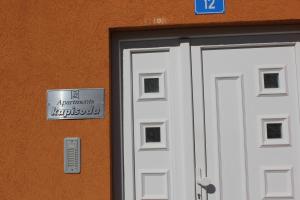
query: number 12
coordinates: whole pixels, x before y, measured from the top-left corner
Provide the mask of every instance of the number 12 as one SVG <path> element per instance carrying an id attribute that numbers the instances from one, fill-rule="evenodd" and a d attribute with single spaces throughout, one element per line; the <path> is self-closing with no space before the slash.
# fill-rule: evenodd
<path id="1" fill-rule="evenodd" d="M 215 0 L 204 0 L 205 5 L 205 9 L 215 9 Z"/>

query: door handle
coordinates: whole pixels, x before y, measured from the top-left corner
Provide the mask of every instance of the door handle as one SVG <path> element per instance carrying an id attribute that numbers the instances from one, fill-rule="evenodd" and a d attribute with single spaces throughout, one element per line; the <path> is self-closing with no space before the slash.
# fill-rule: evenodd
<path id="1" fill-rule="evenodd" d="M 197 185 L 201 186 L 203 189 L 207 190 L 211 184 L 211 182 L 209 178 L 205 177 L 201 178 L 197 180 Z M 198 199 L 201 200 L 202 198 L 202 189 L 200 194 L 199 192 L 198 195 Z"/>
<path id="2" fill-rule="evenodd" d="M 200 185 L 200 186 L 205 188 L 209 186 L 211 183 L 210 179 L 208 177 L 204 177 L 202 178 L 197 180 L 197 184 Z"/>
<path id="3" fill-rule="evenodd" d="M 207 194 L 211 194 L 215 193 L 216 189 L 215 185 L 211 183 L 211 181 L 208 177 L 204 177 L 200 179 L 197 182 L 197 184 L 203 188 L 204 189 L 205 189 Z"/>

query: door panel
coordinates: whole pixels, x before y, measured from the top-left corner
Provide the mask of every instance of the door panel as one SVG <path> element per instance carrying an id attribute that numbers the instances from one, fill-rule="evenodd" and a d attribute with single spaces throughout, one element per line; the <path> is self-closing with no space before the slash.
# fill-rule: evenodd
<path id="1" fill-rule="evenodd" d="M 299 145 L 299 128 L 298 107 L 297 74 L 295 59 L 295 46 L 273 46 L 262 47 L 232 48 L 221 48 L 203 49 L 200 56 L 203 63 L 204 100 L 206 132 L 207 174 L 216 188 L 216 192 L 208 195 L 208 199 L 215 200 L 268 199 L 300 199 L 295 187 L 299 185 Z"/>
<path id="2" fill-rule="evenodd" d="M 246 154 L 245 156 L 244 133 L 243 93 L 242 86 L 242 76 L 239 74 L 226 74 L 222 75 L 219 75 L 213 78 L 214 80 L 213 94 L 212 101 L 215 101 L 215 108 L 214 112 L 216 123 L 216 129 L 212 139 L 207 139 L 207 147 L 217 146 L 211 151 L 207 151 L 208 160 L 212 160 L 208 164 L 208 172 L 214 167 L 219 166 L 220 170 L 216 170 L 213 179 L 217 179 L 215 177 L 220 177 L 218 185 L 219 185 L 220 194 L 222 194 L 223 199 L 246 199 L 246 186 L 245 181 L 246 177 L 245 166 Z M 207 134 L 213 130 L 207 130 Z M 216 198 L 220 200 L 220 197 Z"/>
<path id="3" fill-rule="evenodd" d="M 192 104 L 189 44 L 183 42 L 178 45 L 164 47 L 150 48 L 125 49 L 123 53 L 124 71 L 124 79 L 128 81 L 124 85 L 124 93 L 129 94 L 130 101 L 125 102 L 124 107 L 124 118 L 128 118 L 133 121 L 128 120 L 123 126 L 127 129 L 124 133 L 125 153 L 125 161 L 129 167 L 125 169 L 128 174 L 132 172 L 131 176 L 125 176 L 125 186 L 128 185 L 126 192 L 126 199 L 147 200 L 172 200 L 195 199 L 195 186 L 193 136 Z"/>

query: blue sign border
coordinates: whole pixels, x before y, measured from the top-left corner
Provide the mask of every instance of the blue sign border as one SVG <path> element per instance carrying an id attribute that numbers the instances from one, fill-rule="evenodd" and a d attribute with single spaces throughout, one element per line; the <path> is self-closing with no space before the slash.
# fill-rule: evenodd
<path id="1" fill-rule="evenodd" d="M 222 0 L 223 8 L 222 10 L 216 11 L 208 11 L 208 10 L 205 12 L 201 11 L 197 11 L 200 9 L 197 10 L 198 7 L 196 6 L 200 3 L 197 4 L 198 1 L 202 1 L 200 0 L 194 0 L 194 9 L 195 7 L 194 11 L 196 15 L 200 15 L 215 14 L 224 14 L 225 12 L 225 0 Z"/>

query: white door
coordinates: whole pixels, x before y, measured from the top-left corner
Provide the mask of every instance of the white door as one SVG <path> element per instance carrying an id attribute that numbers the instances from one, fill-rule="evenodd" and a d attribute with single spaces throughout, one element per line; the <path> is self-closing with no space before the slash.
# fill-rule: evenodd
<path id="1" fill-rule="evenodd" d="M 298 76 L 300 77 L 296 43 L 207 46 L 190 46 L 189 42 L 173 42 L 168 46 L 146 48 L 149 46 L 157 46 L 159 42 L 154 44 L 150 41 L 137 43 L 138 48 L 123 48 L 123 117 L 124 173 L 125 200 L 257 200 L 264 199 L 273 200 L 290 199 L 299 200 L 300 174 L 300 133 Z M 128 46 L 136 46 L 134 42 Z"/>
<path id="2" fill-rule="evenodd" d="M 172 46 L 149 48 L 131 48 L 123 50 L 123 84 L 124 134 L 124 150 L 125 200 L 193 200 L 195 195 L 193 133 L 192 103 L 189 43 L 182 43 L 176 43 Z"/>
<path id="3" fill-rule="evenodd" d="M 203 199 L 216 200 L 237 200 L 284 199 L 300 199 L 300 140 L 298 92 L 297 58 L 295 44 L 264 44 L 258 45 L 207 47 L 208 48 L 193 47 L 193 68 L 198 74 L 194 78 L 202 79 L 202 83 L 194 82 L 194 91 L 203 89 L 204 100 L 198 99 L 204 106 L 204 118 L 205 125 L 203 129 L 206 140 L 206 175 L 214 188 L 205 188 L 210 190 L 207 195 L 203 195 Z M 198 87 L 195 83 L 203 84 L 202 88 Z M 201 169 L 201 158 L 198 162 Z M 203 68 L 200 72 L 195 68 Z"/>

